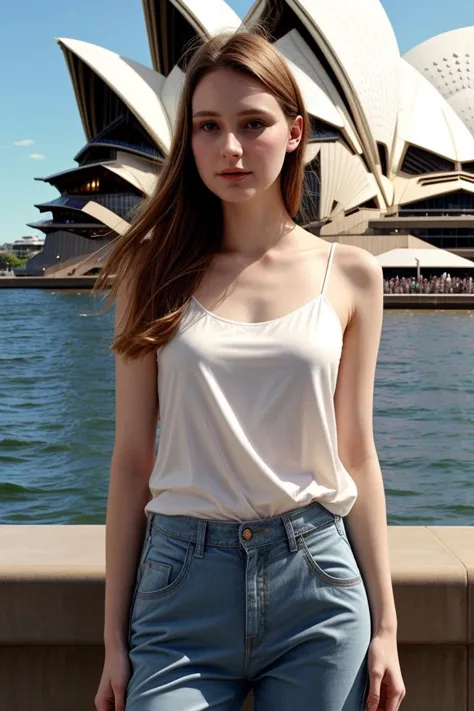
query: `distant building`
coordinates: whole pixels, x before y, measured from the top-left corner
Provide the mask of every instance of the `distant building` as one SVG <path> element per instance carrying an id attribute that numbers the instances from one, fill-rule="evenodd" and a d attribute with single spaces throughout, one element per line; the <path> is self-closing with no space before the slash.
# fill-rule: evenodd
<path id="1" fill-rule="evenodd" d="M 10 251 L 19 259 L 23 259 L 37 254 L 42 250 L 44 243 L 44 239 L 34 235 L 32 236 L 25 236 L 13 242 L 10 247 Z"/>
<path id="2" fill-rule="evenodd" d="M 171 143 L 178 97 L 184 80 L 182 57 L 187 47 L 199 37 L 207 38 L 219 31 L 264 24 L 271 40 L 288 62 L 303 95 L 312 126 L 307 148 L 305 193 L 298 221 L 332 240 L 348 236 L 363 247 L 362 237 L 374 235 L 370 249 L 380 254 L 387 235 L 414 235 L 426 243 L 472 259 L 474 255 L 474 82 L 470 61 L 474 56 L 474 27 L 456 30 L 424 42 L 402 58 L 392 26 L 379 0 L 311 0 L 256 0 L 243 21 L 223 0 L 200 3 L 190 0 L 142 0 L 153 68 L 147 67 L 98 46 L 72 39 L 58 39 L 69 69 L 87 144 L 76 154 L 77 167 L 42 179 L 58 189 L 59 197 L 37 206 L 41 213 L 50 212 L 53 216 L 32 225 L 46 234 L 44 249 L 27 263 L 27 273 L 47 273 L 48 268 L 58 269 L 58 259 L 76 275 L 96 272 L 109 244 L 126 229 L 142 199 L 151 193 Z"/>

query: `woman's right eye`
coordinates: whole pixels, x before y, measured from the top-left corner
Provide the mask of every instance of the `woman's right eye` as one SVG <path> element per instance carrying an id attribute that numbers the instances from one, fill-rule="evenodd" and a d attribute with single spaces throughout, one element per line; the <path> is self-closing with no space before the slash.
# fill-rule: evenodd
<path id="1" fill-rule="evenodd" d="M 217 127 L 217 124 L 213 122 L 206 122 L 201 125 L 201 129 L 207 132 L 209 132 L 213 130 L 212 128 L 210 129 L 207 127 Z"/>

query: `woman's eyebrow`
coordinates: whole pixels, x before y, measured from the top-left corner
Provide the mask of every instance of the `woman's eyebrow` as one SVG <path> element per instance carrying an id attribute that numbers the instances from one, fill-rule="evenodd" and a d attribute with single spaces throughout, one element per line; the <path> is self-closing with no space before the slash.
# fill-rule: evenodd
<path id="1" fill-rule="evenodd" d="M 257 108 L 253 109 L 246 109 L 241 111 L 237 113 L 237 116 L 242 116 L 253 115 L 257 114 L 264 115 L 270 118 L 272 114 L 264 109 Z M 209 117 L 218 117 L 221 115 L 217 112 L 208 110 L 202 110 L 193 114 L 193 118 L 196 118 L 204 116 Z"/>

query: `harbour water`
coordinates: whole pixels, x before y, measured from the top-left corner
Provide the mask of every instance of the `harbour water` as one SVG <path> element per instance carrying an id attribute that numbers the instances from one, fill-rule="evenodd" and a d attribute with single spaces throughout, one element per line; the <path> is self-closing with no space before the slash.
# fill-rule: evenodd
<path id="1" fill-rule="evenodd" d="M 113 332 L 113 310 L 97 317 L 102 298 L 92 298 L 88 292 L 58 292 L 42 290 L 4 290 L 0 292 L 0 338 L 0 524 L 104 524 L 109 471 L 114 435 L 114 359 L 109 347 Z M 384 324 L 377 368 L 374 401 L 374 433 L 386 491 L 388 519 L 390 525 L 474 525 L 474 311 L 389 311 L 384 312 Z"/>

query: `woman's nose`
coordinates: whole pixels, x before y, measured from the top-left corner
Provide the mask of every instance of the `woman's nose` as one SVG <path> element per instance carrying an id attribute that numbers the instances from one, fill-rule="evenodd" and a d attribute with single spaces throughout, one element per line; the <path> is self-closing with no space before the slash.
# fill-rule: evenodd
<path id="1" fill-rule="evenodd" d="M 223 142 L 222 153 L 223 157 L 226 158 L 231 156 L 236 157 L 240 156 L 242 153 L 242 148 L 240 143 L 236 137 L 233 133 L 226 134 Z"/>

